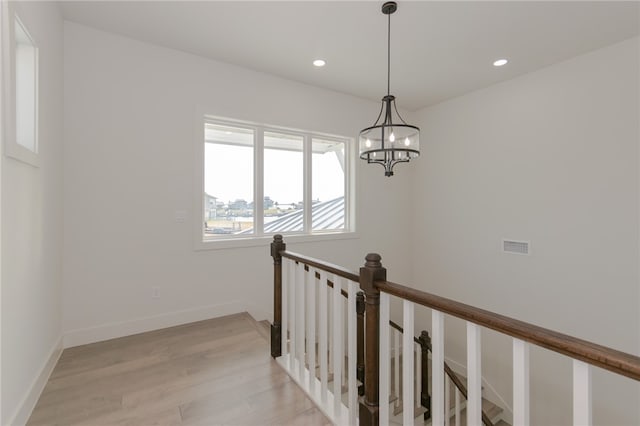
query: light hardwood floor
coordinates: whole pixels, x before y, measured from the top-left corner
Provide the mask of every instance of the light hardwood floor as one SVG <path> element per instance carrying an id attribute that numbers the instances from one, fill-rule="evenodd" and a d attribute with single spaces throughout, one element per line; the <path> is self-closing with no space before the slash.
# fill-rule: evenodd
<path id="1" fill-rule="evenodd" d="M 157 425 L 213 425 L 224 424 L 247 425 L 326 425 L 331 423 L 271 358 L 265 329 L 246 313 L 224 317 L 68 349 L 64 351 L 33 412 L 27 425 L 122 425 L 138 426 Z"/>

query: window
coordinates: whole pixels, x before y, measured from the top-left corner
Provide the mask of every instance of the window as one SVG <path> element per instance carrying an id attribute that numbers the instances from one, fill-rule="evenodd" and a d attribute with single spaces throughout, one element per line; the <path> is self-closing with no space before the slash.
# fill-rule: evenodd
<path id="1" fill-rule="evenodd" d="M 16 139 L 17 143 L 32 152 L 37 153 L 37 50 L 30 36 L 18 18 L 16 16 L 15 25 L 15 66 L 16 114 Z"/>
<path id="2" fill-rule="evenodd" d="M 200 241 L 209 241 L 269 237 L 275 234 L 298 235 L 337 234 L 352 231 L 351 208 L 348 198 L 350 181 L 350 146 L 348 138 L 325 135 L 302 131 L 250 124 L 206 117 L 204 123 L 203 174 L 203 215 L 199 231 Z"/>
<path id="3" fill-rule="evenodd" d="M 203 222 L 205 235 L 215 235 L 244 233 L 243 235 L 253 234 L 254 164 L 254 143 L 255 133 L 254 129 L 248 129 L 226 126 L 207 124 L 205 130 L 204 183 L 205 217 Z"/>
<path id="4" fill-rule="evenodd" d="M 8 82 L 9 91 L 11 98 L 7 103 L 9 115 L 7 121 L 9 123 L 10 131 L 6 139 L 6 155 L 38 167 L 38 49 L 27 28 L 16 14 L 10 24 L 10 47 L 8 54 L 11 72 Z"/>

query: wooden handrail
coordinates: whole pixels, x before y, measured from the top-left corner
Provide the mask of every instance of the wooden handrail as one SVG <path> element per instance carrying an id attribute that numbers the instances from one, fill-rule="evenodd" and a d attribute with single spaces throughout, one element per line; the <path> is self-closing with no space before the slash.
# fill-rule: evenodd
<path id="1" fill-rule="evenodd" d="M 584 340 L 560 333 L 505 316 L 415 289 L 407 287 L 388 281 L 379 280 L 373 283 L 378 290 L 442 312 L 522 340 L 567 356 L 633 379 L 640 381 L 640 357 L 619 351 Z"/>
<path id="2" fill-rule="evenodd" d="M 391 320 L 389 320 L 389 325 L 393 328 L 400 332 L 400 333 L 404 334 L 404 331 L 402 327 L 396 323 Z M 414 342 L 418 344 L 421 344 L 420 340 L 414 336 Z"/>
<path id="3" fill-rule="evenodd" d="M 464 399 L 468 399 L 466 386 L 462 382 L 457 375 L 453 371 L 445 361 L 444 366 L 445 372 L 449 377 L 460 392 Z M 489 418 L 483 410 L 481 411 L 482 421 L 486 426 L 493 426 L 493 424 Z"/>
<path id="4" fill-rule="evenodd" d="M 359 276 L 340 266 L 324 262 L 314 258 L 287 251 L 281 251 L 279 254 L 283 257 L 306 264 L 313 267 L 339 276 L 351 281 L 359 282 Z"/>

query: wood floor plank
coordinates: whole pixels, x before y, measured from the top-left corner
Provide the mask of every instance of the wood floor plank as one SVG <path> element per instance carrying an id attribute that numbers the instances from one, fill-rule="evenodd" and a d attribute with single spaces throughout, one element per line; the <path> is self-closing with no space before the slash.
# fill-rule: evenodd
<path id="1" fill-rule="evenodd" d="M 91 422 L 80 426 L 93 426 L 99 424 L 108 424 L 111 426 L 180 426 L 182 422 L 179 409 L 176 407 L 171 409 L 155 412 L 149 411 L 142 413 L 135 413 L 128 411 L 123 412 L 120 420 L 113 423 L 112 422 L 102 423 L 97 419 L 92 419 Z"/>
<path id="2" fill-rule="evenodd" d="M 251 409 L 250 413 L 237 421 L 241 424 L 254 424 L 261 421 L 264 424 L 281 424 L 291 420 L 314 406 L 313 402 L 311 402 L 295 383 L 291 382 L 275 388 L 249 396 L 247 401 Z M 287 404 L 282 404 L 282 401 L 287 401 Z"/>
<path id="3" fill-rule="evenodd" d="M 259 324 L 246 313 L 213 319 L 68 349 L 64 351 L 29 420 L 28 425 L 77 425 L 96 426 L 107 425 L 128 426 L 149 425 L 286 424 L 325 425 L 328 421 L 269 355 L 269 343 L 264 324 Z"/>
<path id="4" fill-rule="evenodd" d="M 56 404 L 81 399 L 87 394 L 105 392 L 117 388 L 121 393 L 144 389 L 180 379 L 184 376 L 198 374 L 204 378 L 214 377 L 232 369 L 254 364 L 260 360 L 268 360 L 268 355 L 259 347 L 254 348 L 250 341 L 244 340 L 256 335 L 254 331 L 246 334 L 228 337 L 207 343 L 206 347 L 198 343 L 199 351 L 184 350 L 185 355 L 179 357 L 154 359 L 148 357 L 142 358 L 150 363 L 141 365 L 135 361 L 102 367 L 96 365 L 95 370 L 85 370 L 70 376 L 65 376 L 50 380 L 41 397 L 41 403 L 45 405 Z"/>
<path id="5" fill-rule="evenodd" d="M 282 424 L 282 426 L 314 426 L 319 425 L 328 426 L 333 425 L 316 406 L 305 411 L 290 419 L 285 423 Z"/>
<path id="6" fill-rule="evenodd" d="M 121 409 L 121 397 L 116 395 L 92 395 L 77 402 L 72 402 L 62 405 L 56 405 L 45 407 L 40 407 L 36 406 L 29 420 L 28 425 L 64 425 L 81 424 L 89 421 L 94 417 Z"/>
<path id="7" fill-rule="evenodd" d="M 269 364 L 250 369 L 245 372 L 228 375 L 209 381 L 194 383 L 193 385 L 183 384 L 179 386 L 170 385 L 164 388 L 150 389 L 144 393 L 139 392 L 134 395 L 124 395 L 123 407 L 139 407 L 143 409 L 160 404 L 181 406 L 196 401 L 208 401 L 213 400 L 221 402 L 237 399 L 242 399 L 244 395 L 255 389 L 266 389 L 286 381 L 290 380 L 286 374 L 270 371 Z"/>
<path id="8" fill-rule="evenodd" d="M 63 353 L 51 377 L 55 378 L 94 369 L 96 364 L 107 365 L 123 362 L 143 356 L 167 352 L 174 345 L 190 347 L 191 342 L 202 342 L 213 341 L 226 336 L 232 336 L 242 332 L 251 331 L 251 326 L 247 323 L 245 314 L 236 314 L 231 316 L 163 329 L 77 347 L 66 349 Z"/>
<path id="9" fill-rule="evenodd" d="M 291 384 L 291 378 L 272 361 L 270 373 L 262 376 L 233 385 L 216 386 L 214 390 L 210 390 L 203 392 L 199 397 L 180 405 L 181 414 L 184 421 L 190 422 L 196 420 L 207 418 L 217 418 L 218 414 L 218 407 L 226 405 L 232 406 L 240 401 L 245 401 L 241 405 L 246 408 L 242 411 L 242 415 L 253 408 L 252 407 L 246 397 L 265 391 L 270 391 L 286 384 Z M 230 416 L 224 415 L 227 421 L 231 420 Z"/>
<path id="10" fill-rule="evenodd" d="M 151 403 L 168 402 L 175 403 L 179 405 L 195 399 L 199 396 L 207 395 L 216 391 L 222 391 L 244 385 L 250 386 L 254 381 L 258 381 L 264 377 L 274 376 L 273 367 L 269 362 L 255 365 L 247 366 L 240 369 L 235 369 L 221 375 L 204 377 L 200 374 L 185 376 L 175 381 L 158 386 L 125 393 L 123 397 L 123 407 L 140 406 Z"/>
<path id="11" fill-rule="evenodd" d="M 169 357 L 167 353 L 163 354 L 158 353 L 156 354 L 148 355 L 114 364 L 107 363 L 103 364 L 97 363 L 94 369 L 86 369 L 74 374 L 65 375 L 50 379 L 44 391 L 45 394 L 52 392 L 59 391 L 69 388 L 76 387 L 79 382 L 94 382 L 98 380 L 137 370 L 168 361 Z"/>

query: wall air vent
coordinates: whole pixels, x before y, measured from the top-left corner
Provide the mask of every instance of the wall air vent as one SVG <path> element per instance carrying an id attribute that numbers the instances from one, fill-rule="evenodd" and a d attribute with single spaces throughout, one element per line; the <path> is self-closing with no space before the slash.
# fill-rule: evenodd
<path id="1" fill-rule="evenodd" d="M 519 241 L 503 239 L 503 252 L 516 254 L 529 255 L 530 251 L 529 242 L 527 241 Z"/>

